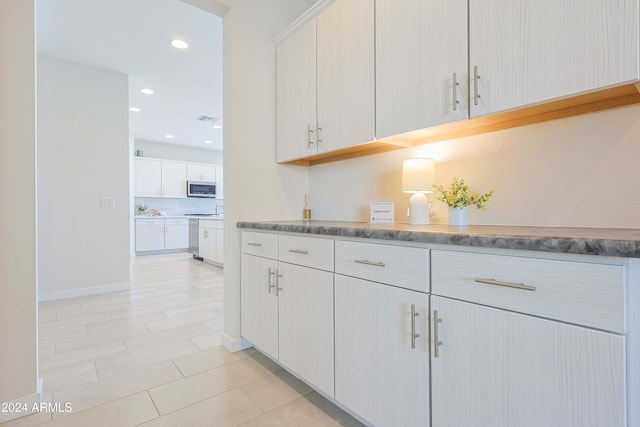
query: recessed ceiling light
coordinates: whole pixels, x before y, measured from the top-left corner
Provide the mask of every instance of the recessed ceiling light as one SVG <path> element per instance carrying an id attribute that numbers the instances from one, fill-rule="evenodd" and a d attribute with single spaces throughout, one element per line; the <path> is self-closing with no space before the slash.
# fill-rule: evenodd
<path id="1" fill-rule="evenodd" d="M 135 112 L 139 112 L 141 111 L 140 108 L 135 107 L 131 107 L 130 106 L 129 111 Z"/>
<path id="2" fill-rule="evenodd" d="M 141 93 L 148 95 L 150 95 L 154 94 L 154 91 L 150 89 L 146 88 L 145 88 L 141 90 Z"/>
<path id="3" fill-rule="evenodd" d="M 178 49 L 184 49 L 188 48 L 188 44 L 184 41 L 179 39 L 175 39 L 171 41 L 171 45 Z"/>
<path id="4" fill-rule="evenodd" d="M 170 139 L 174 137 L 174 136 L 170 134 L 166 134 L 165 136 L 164 134 L 165 138 L 166 138 Z"/>
<path id="5" fill-rule="evenodd" d="M 214 142 L 212 141 L 208 140 L 204 142 L 207 144 L 211 144 Z"/>
<path id="6" fill-rule="evenodd" d="M 216 129 L 222 129 L 222 126 L 220 125 L 213 125 L 213 128 Z"/>

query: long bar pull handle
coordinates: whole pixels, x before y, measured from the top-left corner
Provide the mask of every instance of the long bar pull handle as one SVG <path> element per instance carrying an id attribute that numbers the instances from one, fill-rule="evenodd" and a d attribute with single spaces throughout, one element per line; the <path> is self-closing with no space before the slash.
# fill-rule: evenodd
<path id="1" fill-rule="evenodd" d="M 269 266 L 268 272 L 269 276 L 268 281 L 268 292 L 269 294 L 273 293 L 271 291 L 275 286 L 272 282 L 272 277 L 277 273 L 270 267 Z"/>
<path id="2" fill-rule="evenodd" d="M 442 322 L 442 321 L 443 320 L 438 317 L 438 311 L 436 310 L 435 309 L 433 314 L 434 320 L 434 356 L 435 358 L 439 357 L 439 346 L 443 344 L 439 339 L 438 334 L 438 324 Z"/>
<path id="3" fill-rule="evenodd" d="M 411 304 L 411 348 L 413 349 L 417 348 L 415 346 L 416 342 L 416 338 L 420 337 L 420 335 L 415 333 L 415 324 L 416 316 L 417 318 L 420 314 L 416 312 L 415 308 L 415 304 Z"/>
<path id="4" fill-rule="evenodd" d="M 276 270 L 276 275 L 275 273 L 276 279 L 276 283 L 275 288 L 276 292 L 276 296 L 279 297 L 279 294 L 281 290 L 283 290 L 284 289 L 280 287 L 280 278 L 284 276 L 277 271 L 279 270 Z"/>
<path id="5" fill-rule="evenodd" d="M 478 73 L 478 66 L 474 64 L 474 105 L 478 105 L 478 98 L 479 100 L 480 96 L 478 93 L 478 81 L 480 77 Z"/>
<path id="6" fill-rule="evenodd" d="M 308 124 L 307 129 L 307 147 L 310 148 L 313 143 L 312 138 L 313 132 L 314 134 L 314 129 L 312 129 L 310 124 Z"/>
<path id="7" fill-rule="evenodd" d="M 385 267 L 385 263 L 381 262 L 377 262 L 373 261 L 356 259 L 356 260 L 353 261 L 356 263 L 368 265 L 381 267 Z"/>
<path id="8" fill-rule="evenodd" d="M 514 283 L 510 282 L 498 281 L 493 279 L 489 279 L 475 278 L 475 282 L 478 283 L 493 285 L 497 286 L 513 288 L 522 290 L 533 291 L 537 291 L 535 286 L 528 285 L 521 283 Z"/>
<path id="9" fill-rule="evenodd" d="M 453 111 L 456 111 L 458 106 L 459 102 L 457 99 L 457 86 L 458 88 L 459 84 L 457 81 L 457 73 L 454 72 L 453 75 L 452 94 L 453 94 L 452 98 L 453 102 Z"/>
<path id="10" fill-rule="evenodd" d="M 291 249 L 290 248 L 289 252 L 299 254 L 305 254 L 305 255 L 309 253 L 307 250 Z"/>
<path id="11" fill-rule="evenodd" d="M 262 246 L 262 243 L 258 243 L 250 242 L 246 244 L 249 246 L 260 247 Z"/>

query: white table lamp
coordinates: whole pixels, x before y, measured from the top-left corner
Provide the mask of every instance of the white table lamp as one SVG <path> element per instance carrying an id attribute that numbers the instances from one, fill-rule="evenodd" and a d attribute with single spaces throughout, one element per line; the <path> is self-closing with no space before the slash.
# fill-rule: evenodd
<path id="1" fill-rule="evenodd" d="M 427 158 L 420 158 L 416 159 L 410 159 L 403 161 L 402 176 L 402 191 L 406 193 L 413 193 L 409 205 L 409 224 L 414 225 L 425 225 L 429 224 L 430 213 L 428 200 L 426 194 L 433 193 L 433 186 L 435 179 L 435 160 Z"/>

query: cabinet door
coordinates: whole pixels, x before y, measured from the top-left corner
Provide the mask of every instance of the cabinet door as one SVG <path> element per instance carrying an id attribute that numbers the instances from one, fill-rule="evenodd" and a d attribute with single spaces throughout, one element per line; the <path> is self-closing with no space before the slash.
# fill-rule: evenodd
<path id="1" fill-rule="evenodd" d="M 625 426 L 625 338 L 616 335 L 440 297 L 432 297 L 432 310 L 438 312 L 438 340 L 442 343 L 438 349 L 438 358 L 432 351 L 432 427 L 473 425 L 479 427 L 522 426 L 572 426 L 576 427 Z"/>
<path id="2" fill-rule="evenodd" d="M 334 396 L 333 305 L 333 273 L 281 262 L 278 269 L 279 304 L 279 361 L 285 366 L 329 396 Z"/>
<path id="3" fill-rule="evenodd" d="M 420 0 L 376 0 L 376 138 L 382 138 L 436 125 L 468 118 L 468 68 L 467 64 L 468 44 L 467 0 L 432 1 Z M 454 72 L 458 85 L 454 88 Z"/>
<path id="4" fill-rule="evenodd" d="M 374 36 L 374 0 L 338 0 L 317 17 L 317 94 L 318 150 L 324 152 L 372 141 L 374 140 L 375 127 Z"/>
<path id="5" fill-rule="evenodd" d="M 211 165 L 202 165 L 202 175 L 203 179 L 202 180 L 206 182 L 217 182 L 217 166 Z"/>
<path id="6" fill-rule="evenodd" d="M 135 186 L 134 197 L 161 197 L 162 182 L 161 179 L 162 164 L 161 160 L 140 158 L 136 157 L 134 160 Z"/>
<path id="7" fill-rule="evenodd" d="M 216 199 L 223 199 L 224 197 L 224 175 L 223 170 L 224 170 L 222 165 L 216 165 L 215 168 L 215 177 L 212 181 L 216 182 Z"/>
<path id="8" fill-rule="evenodd" d="M 187 180 L 190 181 L 204 181 L 203 170 L 203 169 L 202 165 L 198 164 L 187 164 Z"/>
<path id="9" fill-rule="evenodd" d="M 199 227 L 199 256 L 203 258 L 211 261 L 215 261 L 216 255 L 216 230 L 212 228 Z"/>
<path id="10" fill-rule="evenodd" d="M 187 168 L 185 163 L 178 162 L 162 161 L 162 189 L 163 197 L 170 198 L 187 198 L 186 187 L 186 180 Z"/>
<path id="11" fill-rule="evenodd" d="M 429 356 L 428 295 L 421 293 L 336 274 L 335 282 L 336 386 L 336 399 L 376 426 L 426 426 L 429 421 Z M 415 349 L 411 341 L 412 322 L 415 322 L 415 333 L 419 335 L 415 340 Z M 412 306 L 418 315 L 412 319 Z"/>
<path id="12" fill-rule="evenodd" d="M 315 149 L 316 105 L 316 20 L 313 19 L 280 44 L 277 48 L 277 91 L 276 95 L 277 109 L 277 161 L 282 162 L 308 156 L 315 153 Z"/>
<path id="13" fill-rule="evenodd" d="M 164 231 L 164 226 L 160 225 L 144 226 L 136 225 L 136 252 L 156 250 L 165 250 Z"/>
<path id="14" fill-rule="evenodd" d="M 216 252 L 215 261 L 221 264 L 225 263 L 224 262 L 224 230 L 220 229 L 216 229 L 215 231 L 216 239 Z"/>
<path id="15" fill-rule="evenodd" d="M 241 335 L 262 351 L 274 358 L 278 358 L 278 299 L 275 294 L 275 289 L 269 285 L 276 285 L 274 276 L 277 268 L 277 261 L 246 254 L 241 254 Z"/>
<path id="16" fill-rule="evenodd" d="M 189 226 L 188 222 L 184 224 L 170 224 L 167 222 L 165 226 L 165 249 L 185 249 L 189 247 Z"/>
<path id="17" fill-rule="evenodd" d="M 477 116 L 571 95 L 638 79 L 638 4 L 636 0 L 514 0 L 506 2 L 501 0 L 478 0 L 470 2 L 470 30 L 471 116 Z M 473 76 L 474 66 L 478 66 L 478 104 L 475 106 Z"/>

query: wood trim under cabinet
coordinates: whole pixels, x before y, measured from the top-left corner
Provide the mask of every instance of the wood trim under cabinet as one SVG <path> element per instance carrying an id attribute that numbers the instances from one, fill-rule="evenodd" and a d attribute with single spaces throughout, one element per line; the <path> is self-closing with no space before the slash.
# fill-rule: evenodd
<path id="1" fill-rule="evenodd" d="M 416 131 L 331 152 L 318 154 L 304 158 L 282 163 L 297 165 L 310 166 L 365 156 L 413 146 L 476 135 L 511 128 L 528 125 L 640 103 L 640 82 L 635 82 L 605 89 L 508 111 L 433 127 Z"/>

